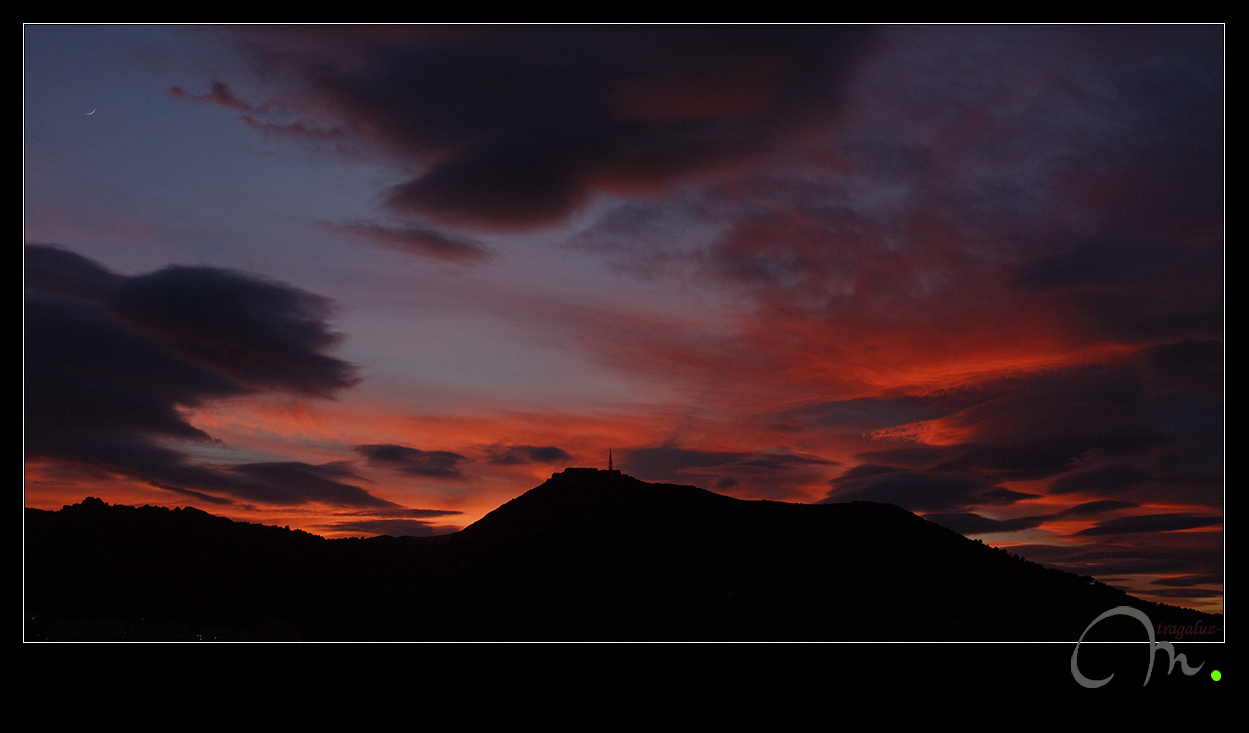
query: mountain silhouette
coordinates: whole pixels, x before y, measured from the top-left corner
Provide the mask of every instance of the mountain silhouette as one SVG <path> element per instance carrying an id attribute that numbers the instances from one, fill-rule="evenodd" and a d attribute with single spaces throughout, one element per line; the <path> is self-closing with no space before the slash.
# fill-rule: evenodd
<path id="1" fill-rule="evenodd" d="M 801 640 L 933 641 L 944 640 L 1076 640 L 1094 618 L 1110 608 L 1131 604 L 1157 624 L 1219 629 L 1201 640 L 1222 640 L 1222 616 L 1141 601 L 1089 578 L 1043 567 L 964 537 L 895 506 L 866 502 L 808 505 L 734 499 L 689 486 L 646 483 L 615 471 L 569 468 L 451 536 L 328 540 L 300 531 L 234 522 L 193 509 L 110 506 L 95 498 L 57 511 L 26 510 L 26 638 L 30 640 L 117 639 L 332 640 Z M 1143 640 L 1143 629 L 1107 622 L 1086 638 Z"/>

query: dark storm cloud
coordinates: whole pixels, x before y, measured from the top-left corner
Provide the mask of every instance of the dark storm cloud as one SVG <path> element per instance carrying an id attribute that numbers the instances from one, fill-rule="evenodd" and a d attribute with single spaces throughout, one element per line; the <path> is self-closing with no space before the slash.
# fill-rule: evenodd
<path id="1" fill-rule="evenodd" d="M 416 27 L 407 35 L 344 28 L 342 34 L 355 40 L 352 50 L 330 43 L 320 50 L 279 28 L 252 45 L 271 47 L 257 56 L 264 70 L 299 75 L 308 86 L 309 106 L 337 111 L 354 130 L 424 164 L 424 173 L 390 191 L 392 206 L 444 223 L 490 229 L 521 229 L 561 222 L 600 191 L 651 190 L 704 170 L 742 161 L 766 149 L 779 135 L 836 110 L 850 67 L 873 32 L 865 27 L 805 26 L 540 26 L 536 27 L 484 27 L 458 34 L 432 34 Z M 254 39 L 266 33 L 243 29 L 240 34 Z"/>
<path id="2" fill-rule="evenodd" d="M 932 404 L 933 400 L 925 397 L 880 398 L 875 397 L 835 401 L 807 407 L 793 413 L 791 419 L 797 419 L 808 425 L 841 430 L 854 433 L 866 433 L 888 427 L 939 417 L 952 411 L 949 406 Z"/>
<path id="3" fill-rule="evenodd" d="M 452 262 L 478 262 L 490 260 L 494 255 L 482 244 L 470 239 L 452 236 L 432 229 L 413 227 L 400 229 L 364 222 L 336 224 L 322 224 L 324 228 L 373 241 L 385 247 L 407 253 Z"/>
<path id="4" fill-rule="evenodd" d="M 1016 531 L 1035 528 L 1051 518 L 1047 515 L 1016 518 L 1007 520 L 995 520 L 981 516 L 976 513 L 929 513 L 922 515 L 926 519 L 965 535 L 976 535 Z"/>
<path id="5" fill-rule="evenodd" d="M 942 461 L 947 459 L 951 456 L 952 452 L 949 448 L 941 446 L 916 445 L 891 449 L 868 451 L 856 454 L 855 458 L 864 462 L 864 465 L 881 465 L 914 470 L 923 470 L 932 468 Z"/>
<path id="6" fill-rule="evenodd" d="M 862 454 L 860 458 L 890 464 L 876 459 L 895 456 L 912 464 L 927 462 L 942 470 L 975 470 L 1011 478 L 1038 478 L 1068 471 L 1071 461 L 1090 449 L 1112 454 L 1149 448 L 1165 438 L 1140 423 L 1139 408 L 1148 398 L 1130 362 L 1107 365 L 1050 370 L 989 381 L 959 391 L 953 396 L 938 395 L 914 401 L 925 407 L 931 421 L 964 437 L 963 442 L 924 446 L 903 445 Z M 902 427 L 877 431 L 873 436 L 883 440 L 905 438 L 919 429 Z"/>
<path id="7" fill-rule="evenodd" d="M 1046 256 L 1023 267 L 1015 277 L 1015 282 L 1025 288 L 1056 293 L 1077 309 L 1100 335 L 1135 340 L 1156 340 L 1216 336 L 1222 331 L 1222 262 L 1218 251 L 1197 251 L 1181 242 L 1098 240 L 1078 245 L 1066 251 Z"/>
<path id="8" fill-rule="evenodd" d="M 323 354 L 341 339 L 325 326 L 332 308 L 328 300 L 305 291 L 243 273 L 213 268 L 174 266 L 135 277 L 119 276 L 76 254 L 46 246 L 26 247 L 27 288 L 31 298 L 62 315 L 59 328 L 89 331 L 100 328 L 110 332 L 97 346 L 105 357 L 119 350 L 148 349 L 163 356 L 134 357 L 136 367 L 199 369 L 233 386 L 211 392 L 270 390 L 325 396 L 356 383 L 353 366 Z M 44 294 L 64 295 L 61 306 L 51 306 Z M 92 322 L 70 325 L 66 318 Z M 161 359 L 179 366 L 156 366 Z M 131 339 L 131 344 L 118 345 L 120 339 Z"/>
<path id="9" fill-rule="evenodd" d="M 131 329 L 94 303 L 28 289 L 26 300 L 26 441 L 28 456 L 66 451 L 87 458 L 97 453 L 147 453 L 157 450 L 140 435 L 159 435 L 192 440 L 206 440 L 208 436 L 185 421 L 177 408 L 196 406 L 209 399 L 241 394 L 244 387 L 217 373 L 185 362 L 158 343 Z"/>
<path id="10" fill-rule="evenodd" d="M 1092 573 L 1100 577 L 1115 575 L 1150 574 L 1216 576 L 1222 571 L 1222 534 L 1215 532 L 1197 533 L 1172 533 L 1162 534 L 1136 533 L 1109 538 L 1096 545 L 1067 544 L 1059 545 L 1024 545 L 1011 548 L 1031 560 L 1085 574 Z"/>
<path id="11" fill-rule="evenodd" d="M 1069 474 L 1061 477 L 1050 483 L 1049 492 L 1054 494 L 1077 493 L 1111 496 L 1129 491 L 1144 483 L 1154 478 L 1144 470 L 1132 466 L 1120 465 L 1113 465 Z"/>
<path id="12" fill-rule="evenodd" d="M 459 480 L 466 480 L 467 476 L 461 471 L 461 464 L 468 462 L 468 458 L 460 454 L 447 451 L 426 451 L 393 444 L 370 444 L 355 446 L 355 450 L 372 464 L 394 469 L 410 475 Z"/>
<path id="13" fill-rule="evenodd" d="M 1005 479 L 1039 479 L 1067 472 L 1074 462 L 1091 452 L 1107 456 L 1140 455 L 1166 443 L 1167 436 L 1142 418 L 1142 409 L 1149 399 L 1130 364 L 1064 369 L 1004 381 L 997 393 L 947 419 L 968 432 L 968 441 L 948 448 L 949 458 L 937 465 L 942 470 L 972 471 Z"/>
<path id="14" fill-rule="evenodd" d="M 1138 359 L 1142 379 L 1152 392 L 1163 395 L 1185 394 L 1190 395 L 1204 394 L 1222 400 L 1224 347 L 1222 340 L 1206 340 L 1158 344 L 1142 351 Z"/>
<path id="15" fill-rule="evenodd" d="M 277 390 L 326 397 L 357 382 L 354 367 L 324 354 L 342 338 L 325 327 L 332 308 L 328 300 L 291 287 L 240 273 L 211 268 L 175 266 L 125 280 L 112 302 L 114 312 L 188 361 L 226 376 L 255 391 Z"/>
<path id="16" fill-rule="evenodd" d="M 1175 577 L 1160 578 L 1152 581 L 1151 584 L 1156 585 L 1183 587 L 1200 584 L 1218 584 L 1223 582 L 1223 575 L 1212 575 L 1194 575 Z"/>
<path id="17" fill-rule="evenodd" d="M 1054 210 L 1084 208 L 1091 216 L 1083 234 L 1062 235 L 1060 228 L 1038 230 L 1037 246 L 1016 271 L 1011 283 L 1016 287 L 1053 296 L 1053 310 L 1069 314 L 1068 323 L 1092 335 L 1141 342 L 1218 337 L 1222 332 L 1224 156 L 1223 32 L 1219 27 L 1076 30 L 1072 39 L 1086 43 L 1101 35 L 1104 49 L 1064 71 L 1071 122 L 1080 124 L 1066 134 L 1066 155 L 1054 158 L 1051 197 Z"/>
<path id="18" fill-rule="evenodd" d="M 1222 590 L 1218 590 L 1191 588 L 1165 588 L 1163 589 L 1150 589 L 1150 594 L 1169 599 L 1189 599 L 1212 598 L 1222 597 L 1224 594 Z M 1212 581 L 1218 583 L 1222 581 Z"/>
<path id="19" fill-rule="evenodd" d="M 361 488 L 335 480 L 342 475 L 342 469 L 334 464 L 325 467 L 298 462 L 245 463 L 232 467 L 231 472 L 245 479 L 234 492 L 243 498 L 268 504 L 289 505 L 301 504 L 312 501 L 338 506 L 365 507 L 394 507 L 392 503 L 373 496 Z M 244 495 L 244 486 L 251 489 L 250 495 Z"/>
<path id="20" fill-rule="evenodd" d="M 1113 30 L 1102 39 L 1110 53 L 1091 55 L 1084 74 L 1072 78 L 1090 92 L 1098 85 L 1118 105 L 1117 114 L 1106 115 L 1085 149 L 1079 150 L 1088 156 L 1071 164 L 1079 172 L 1099 171 L 1117 185 L 1122 197 L 1098 202 L 1113 206 L 1115 215 L 1136 214 L 1135 222 L 1123 217 L 1123 227 L 1136 236 L 1205 236 L 1221 228 L 1218 221 L 1223 209 L 1224 58 L 1224 31 L 1218 26 L 1152 27 Z M 1081 29 L 1091 42 L 1099 33 Z M 1077 195 L 1093 192 L 1076 190 Z"/>
<path id="21" fill-rule="evenodd" d="M 25 283 L 28 288 L 48 293 L 56 293 L 93 301 L 103 301 L 112 297 L 125 281 L 126 277 L 111 272 L 91 260 L 69 251 L 48 246 L 27 246 L 25 253 Z"/>
<path id="22" fill-rule="evenodd" d="M 342 462 L 317 465 L 300 462 L 272 462 L 239 464 L 231 466 L 207 466 L 191 464 L 185 456 L 175 453 L 163 462 L 149 461 L 131 465 L 129 470 L 141 470 L 140 477 L 159 487 L 216 503 L 256 503 L 274 506 L 298 506 L 313 502 L 343 508 L 366 510 L 376 513 L 393 514 L 404 511 L 403 507 L 372 495 L 360 487 L 340 480 L 355 476 L 344 468 Z"/>
<path id="23" fill-rule="evenodd" d="M 1043 478 L 1061 475 L 1050 488 L 1057 493 L 1085 492 L 1109 496 L 1136 490 L 1165 491 L 1168 485 L 1178 495 L 1195 486 L 1218 483 L 1222 474 L 1223 409 L 1221 397 L 1210 394 L 1210 385 L 1222 383 L 1221 362 L 1198 358 L 1220 350 L 1167 345 L 1148 349 L 1144 357 L 1134 356 L 1114 365 L 1092 369 L 1070 369 L 1021 381 L 1016 390 L 960 412 L 954 419 L 975 437 L 964 444 L 947 448 L 952 456 L 940 466 L 993 473 L 1006 478 Z M 1148 365 L 1153 356 L 1174 350 L 1195 355 L 1192 372 L 1168 373 Z M 1099 456 L 1093 467 L 1070 472 L 1091 455 Z"/>
<path id="24" fill-rule="evenodd" d="M 182 411 L 216 399 L 268 392 L 329 396 L 355 382 L 355 367 L 325 354 L 339 339 L 326 326 L 329 302 L 313 294 L 241 273 L 204 267 L 172 267 L 132 278 L 112 273 L 84 257 L 49 246 L 26 247 L 26 454 L 29 458 L 77 463 L 141 479 L 154 485 L 219 503 L 235 500 L 282 504 L 319 501 L 341 506 L 394 506 L 338 479 L 351 475 L 339 464 L 270 463 L 215 467 L 195 464 L 188 454 L 159 444 L 168 439 L 210 442 L 211 437 L 185 420 Z"/>
<path id="25" fill-rule="evenodd" d="M 1109 535 L 1164 532 L 1222 525 L 1223 520 L 1221 516 L 1204 516 L 1174 513 L 1122 517 L 1104 521 L 1093 527 L 1079 531 L 1076 535 Z"/>
<path id="26" fill-rule="evenodd" d="M 1103 241 L 1090 242 L 1061 253 L 1049 255 L 1022 268 L 1014 278 L 1017 283 L 1037 290 L 1089 288 L 1107 290 L 1157 278 L 1161 267 L 1167 263 L 1164 245 L 1148 242 Z"/>
<path id="27" fill-rule="evenodd" d="M 891 394 L 825 402 L 785 411 L 771 416 L 778 424 L 796 429 L 815 429 L 840 433 L 878 436 L 890 428 L 948 416 L 1000 397 L 1019 388 L 1018 379 L 1007 378 L 917 394 Z M 929 466 L 949 457 L 949 450 L 935 446 L 909 445 L 902 447 L 861 453 L 857 457 L 865 462 L 914 468 Z"/>
<path id="28" fill-rule="evenodd" d="M 492 449 L 490 463 L 497 465 L 543 464 L 552 465 L 569 465 L 572 460 L 572 455 L 555 446 L 541 446 L 518 445 L 514 446 L 498 446 Z"/>
<path id="29" fill-rule="evenodd" d="M 1011 440 L 1016 436 L 1010 436 L 1000 441 L 987 440 L 962 444 L 949 450 L 950 459 L 937 465 L 936 469 L 946 471 L 968 471 L 996 477 L 1001 480 L 1030 480 L 1050 477 L 1065 471 L 1082 456 L 1089 453 L 1117 456 L 1132 454 L 1143 456 L 1148 454 L 1150 450 L 1163 444 L 1163 438 L 1147 430 L 1131 430 L 1120 434 L 1112 432 L 1113 426 L 1084 426 L 1076 423 L 1056 428 L 1050 435 L 1041 436 L 1034 445 L 1022 440 Z"/>
<path id="30" fill-rule="evenodd" d="M 970 473 L 938 473 L 901 470 L 883 466 L 859 465 L 831 481 L 833 488 L 821 503 L 860 501 L 870 501 L 895 504 L 911 511 L 949 513 L 979 505 L 1007 505 L 1033 496 L 1000 488 L 993 479 Z"/>
<path id="31" fill-rule="evenodd" d="M 983 503 L 991 505 L 1003 505 L 1012 504 L 1021 500 L 1038 498 L 1040 495 L 1000 488 L 986 490 L 981 495 Z"/>
<path id="32" fill-rule="evenodd" d="M 1098 500 L 1083 503 L 1069 508 L 1060 513 L 1058 516 L 1080 516 L 1136 507 L 1139 505 L 1133 502 L 1113 500 Z"/>
<path id="33" fill-rule="evenodd" d="M 1118 502 L 1089 502 L 1079 512 L 1106 511 L 1152 501 L 1219 507 L 1221 481 L 1222 405 L 1208 393 L 1222 382 L 1221 344 L 1183 343 L 1152 347 L 1104 366 L 1069 368 L 983 383 L 952 398 L 907 400 L 903 404 L 923 407 L 928 420 L 876 431 L 877 441 L 902 445 L 856 454 L 860 463 L 835 481 L 831 499 L 874 498 L 903 504 L 916 498 L 906 487 L 912 482 L 930 482 L 933 494 L 950 493 L 950 510 L 990 504 L 998 497 L 987 487 L 1000 481 L 1051 479 L 1046 494 L 1114 497 Z M 835 402 L 801 414 L 825 429 L 872 419 L 879 415 L 913 415 L 914 407 L 899 412 L 897 398 L 881 398 L 879 410 L 871 399 L 857 400 L 848 412 Z M 962 440 L 927 446 L 910 443 L 931 428 L 940 434 L 961 436 Z M 983 491 L 973 491 L 972 476 L 983 482 Z M 1194 363 L 1181 365 L 1180 355 L 1190 356 Z"/>
<path id="34" fill-rule="evenodd" d="M 1178 478 L 1204 486 L 1218 486 L 1222 483 L 1224 455 L 1224 347 L 1221 341 L 1188 341 L 1154 346 L 1144 351 L 1138 360 L 1140 379 L 1149 396 L 1142 409 L 1142 420 L 1167 437 L 1168 443 L 1154 456 L 1156 464 Z"/>
<path id="35" fill-rule="evenodd" d="M 1134 595 L 1170 603 L 1217 597 L 1223 594 L 1217 587 L 1223 585 L 1221 533 L 1133 534 L 1101 538 L 1098 545 L 1017 545 L 1009 549 L 1031 560 L 1082 575 L 1093 575 L 1105 582 L 1116 583 L 1116 576 L 1147 575 L 1166 575 L 1150 582 L 1147 590 L 1136 586 L 1128 590 Z M 1215 589 L 1194 587 L 1201 585 L 1217 586 Z"/>
<path id="36" fill-rule="evenodd" d="M 720 236 L 691 252 L 687 240 L 669 242 L 630 205 L 587 230 L 588 244 L 611 255 L 616 268 L 651 275 L 672 264 L 700 263 L 703 278 L 745 289 L 765 301 L 809 310 L 812 317 L 901 315 L 920 327 L 929 313 L 950 328 L 1017 301 L 1042 302 L 1067 331 L 1137 341 L 1215 337 L 1221 326 L 1223 154 L 1222 32 L 1217 28 L 1154 27 L 1144 29 L 892 28 L 881 31 L 881 50 L 863 68 L 836 129 L 827 134 L 826 164 L 799 172 L 776 167 L 705 189 L 685 206 L 719 228 Z M 622 226 L 642 234 L 638 245 L 610 235 Z M 666 211 L 659 221 L 680 221 Z"/>

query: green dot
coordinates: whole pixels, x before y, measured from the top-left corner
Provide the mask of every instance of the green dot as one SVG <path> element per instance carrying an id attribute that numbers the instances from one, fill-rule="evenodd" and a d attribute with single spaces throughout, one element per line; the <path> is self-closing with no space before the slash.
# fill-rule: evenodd
<path id="1" fill-rule="evenodd" d="M 1211 676 L 1212 680 L 1217 681 L 1221 680 L 1221 673 L 1218 669 L 1211 672 Z"/>

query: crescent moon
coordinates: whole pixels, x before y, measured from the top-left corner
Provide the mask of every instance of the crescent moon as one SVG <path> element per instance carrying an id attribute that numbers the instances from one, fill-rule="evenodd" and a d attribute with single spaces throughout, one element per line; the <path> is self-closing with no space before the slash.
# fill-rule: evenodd
<path id="1" fill-rule="evenodd" d="M 93 115 L 95 113 L 96 109 L 92 108 L 94 109 L 90 112 L 86 113 L 87 116 Z"/>

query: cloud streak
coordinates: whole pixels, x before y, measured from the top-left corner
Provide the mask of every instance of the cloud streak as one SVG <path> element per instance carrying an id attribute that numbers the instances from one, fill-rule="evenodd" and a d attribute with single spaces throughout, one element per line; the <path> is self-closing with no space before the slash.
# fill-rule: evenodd
<path id="1" fill-rule="evenodd" d="M 462 481 L 468 478 L 461 468 L 470 461 L 466 456 L 448 451 L 427 451 L 394 444 L 355 445 L 355 450 L 372 464 L 396 470 L 409 475 Z"/>
<path id="2" fill-rule="evenodd" d="M 323 228 L 350 236 L 370 240 L 384 247 L 411 254 L 456 263 L 484 262 L 493 258 L 493 253 L 482 244 L 474 240 L 449 235 L 432 229 L 418 228 L 393 228 L 365 222 L 346 223 L 323 223 Z"/>
<path id="3" fill-rule="evenodd" d="M 489 462 L 495 465 L 509 466 L 514 465 L 539 464 L 557 466 L 561 465 L 568 466 L 573 459 L 571 454 L 555 446 L 514 445 L 492 447 L 490 451 L 492 455 Z"/>

